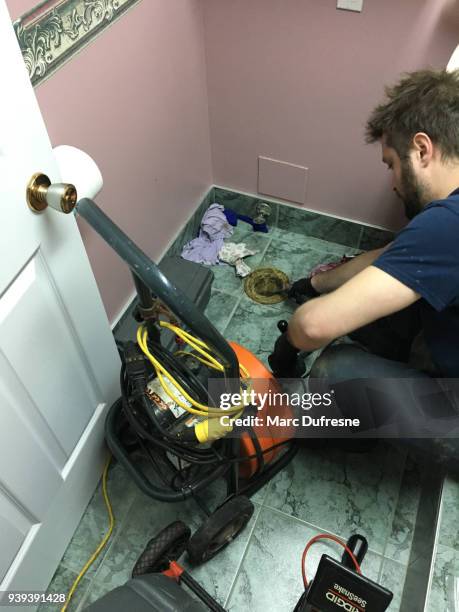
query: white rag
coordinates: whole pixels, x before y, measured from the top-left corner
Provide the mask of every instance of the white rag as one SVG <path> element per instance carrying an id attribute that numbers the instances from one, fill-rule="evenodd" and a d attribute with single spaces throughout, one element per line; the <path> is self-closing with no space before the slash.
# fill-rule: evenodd
<path id="1" fill-rule="evenodd" d="M 224 262 L 229 264 L 235 266 L 237 276 L 244 277 L 251 273 L 251 269 L 243 260 L 244 257 L 256 254 L 258 252 L 248 248 L 245 243 L 238 243 L 226 242 L 219 252 L 219 259 Z"/>

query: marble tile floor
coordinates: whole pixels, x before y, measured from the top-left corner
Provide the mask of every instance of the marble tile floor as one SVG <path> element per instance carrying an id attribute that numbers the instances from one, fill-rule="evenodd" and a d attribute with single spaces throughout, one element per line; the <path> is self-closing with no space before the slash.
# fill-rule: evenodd
<path id="1" fill-rule="evenodd" d="M 432 579 L 426 612 L 436 612 L 440 610 L 448 612 L 456 612 L 459 608 L 459 475 L 449 475 L 444 482 L 436 553 L 433 568 Z"/>
<path id="2" fill-rule="evenodd" d="M 347 453 L 331 446 L 313 450 L 305 443 L 291 464 L 254 496 L 255 512 L 246 530 L 216 558 L 205 565 L 192 570 L 193 575 L 230 612 L 287 612 L 293 609 L 302 592 L 300 559 L 306 542 L 319 532 L 333 533 L 345 539 L 357 531 L 369 538 L 370 550 L 362 566 L 363 572 L 395 593 L 389 612 L 398 612 L 407 566 L 419 495 L 417 468 L 403 453 L 381 443 L 366 454 Z M 128 579 L 133 565 L 148 540 L 165 525 L 176 519 L 185 520 L 193 529 L 199 525 L 202 515 L 193 501 L 176 504 L 164 504 L 151 499 L 136 489 L 121 466 L 116 464 L 111 468 L 109 485 L 117 526 L 109 544 L 94 567 L 85 576 L 68 610 L 80 612 L 91 602 Z M 276 321 L 290 316 L 294 306 L 285 302 L 271 306 L 257 305 L 244 295 L 241 281 L 230 266 L 214 266 L 215 279 L 206 315 L 227 339 L 239 342 L 251 350 L 265 362 L 277 335 Z M 276 226 L 267 234 L 256 233 L 240 222 L 233 238 L 257 249 L 259 253 L 246 260 L 253 267 L 277 266 L 295 280 L 315 265 L 356 251 L 351 247 L 301 235 Z M 66 591 L 103 536 L 107 521 L 99 487 L 96 491 L 51 583 L 50 592 Z M 313 576 L 322 552 L 335 556 L 342 554 L 333 544 L 324 543 L 312 548 L 307 571 Z M 446 567 L 458 561 L 451 557 L 451 548 L 440 551 L 437 581 L 440 585 Z M 53 608 L 41 607 L 42 612 Z"/>

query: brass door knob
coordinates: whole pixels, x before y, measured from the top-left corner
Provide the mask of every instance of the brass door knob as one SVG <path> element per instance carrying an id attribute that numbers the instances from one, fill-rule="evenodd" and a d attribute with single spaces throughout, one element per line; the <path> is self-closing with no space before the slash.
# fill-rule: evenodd
<path id="1" fill-rule="evenodd" d="M 68 214 L 73 210 L 77 202 L 77 192 L 75 186 L 71 184 L 61 183 L 56 183 L 52 184 L 48 177 L 41 173 L 36 173 L 31 178 L 27 187 L 26 194 L 26 198 L 29 208 L 36 213 L 41 213 L 49 206 L 58 211 Z"/>

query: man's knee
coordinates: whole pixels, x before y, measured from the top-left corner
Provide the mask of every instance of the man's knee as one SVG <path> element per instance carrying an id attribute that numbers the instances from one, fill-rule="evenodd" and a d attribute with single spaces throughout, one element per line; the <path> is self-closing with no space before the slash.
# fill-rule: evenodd
<path id="1" fill-rule="evenodd" d="M 324 350 L 314 363 L 309 376 L 312 379 L 344 380 L 357 377 L 358 368 L 357 364 L 366 353 L 363 349 L 355 345 L 345 344 L 331 346 Z"/>

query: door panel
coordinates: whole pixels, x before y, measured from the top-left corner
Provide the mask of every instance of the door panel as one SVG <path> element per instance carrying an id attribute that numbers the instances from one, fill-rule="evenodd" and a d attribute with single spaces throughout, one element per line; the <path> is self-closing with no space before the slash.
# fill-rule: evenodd
<path id="1" fill-rule="evenodd" d="M 8 300 L 11 293 L 18 294 L 18 284 L 23 294 L 0 326 L 0 348 L 8 357 L 10 363 L 46 421 L 58 439 L 68 457 L 75 446 L 96 407 L 102 401 L 100 389 L 92 374 L 84 353 L 57 288 L 39 250 L 0 300 L 0 313 L 3 299 Z M 52 342 L 53 350 L 43 351 L 43 347 Z M 53 401 L 49 401 L 51 393 Z"/>
<path id="2" fill-rule="evenodd" d="M 97 485 L 106 455 L 103 439 L 105 412 L 119 394 L 119 357 L 74 216 L 61 214 L 51 210 L 39 215 L 29 211 L 25 197 L 26 187 L 32 175 L 38 172 L 46 173 L 52 182 L 61 182 L 46 129 L 16 39 L 4 0 L 0 0 L 0 57 L 3 64 L 0 103 L 0 472 L 0 590 L 45 590 Z M 63 105 L 68 93 L 63 92 Z"/>
<path id="3" fill-rule="evenodd" d="M 3 579 L 7 571 L 20 549 L 33 524 L 30 519 L 21 510 L 19 505 L 10 498 L 6 489 L 0 486 L 0 532 L 2 535 L 2 554 L 0 557 L 0 580 Z"/>

